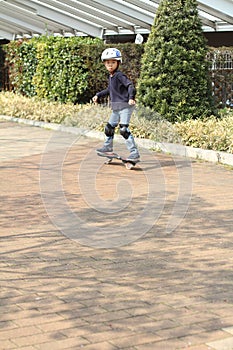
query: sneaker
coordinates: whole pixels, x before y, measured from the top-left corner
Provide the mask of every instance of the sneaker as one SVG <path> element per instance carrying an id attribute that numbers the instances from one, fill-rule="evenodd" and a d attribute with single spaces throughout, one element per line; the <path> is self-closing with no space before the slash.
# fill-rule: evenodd
<path id="1" fill-rule="evenodd" d="M 112 148 L 108 146 L 103 146 L 102 148 L 96 149 L 96 151 L 102 153 L 106 153 L 113 152 L 113 148 Z"/>
<path id="2" fill-rule="evenodd" d="M 140 155 L 137 153 L 131 153 L 127 158 L 128 160 L 137 161 L 137 163 L 140 159 Z"/>

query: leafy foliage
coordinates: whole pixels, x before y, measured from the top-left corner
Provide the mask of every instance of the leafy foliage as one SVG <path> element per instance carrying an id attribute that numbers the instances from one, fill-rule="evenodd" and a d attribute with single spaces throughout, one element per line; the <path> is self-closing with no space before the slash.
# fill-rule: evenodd
<path id="1" fill-rule="evenodd" d="M 140 77 L 138 81 L 139 103 L 149 107 L 166 117 L 169 121 L 174 122 L 178 120 L 194 119 L 203 116 L 207 116 L 214 113 L 214 108 L 211 93 L 210 81 L 208 75 L 208 64 L 206 60 L 207 48 L 205 40 L 202 32 L 200 20 L 198 14 L 196 0 L 162 0 L 157 11 L 154 23 L 150 34 L 145 46 Z"/>
<path id="2" fill-rule="evenodd" d="M 27 96 L 33 96 L 37 95 L 41 98 L 45 98 L 51 101 L 57 101 L 77 103 L 88 103 L 96 92 L 104 88 L 107 83 L 107 72 L 100 59 L 102 50 L 113 45 L 111 44 L 105 45 L 102 41 L 98 39 L 72 37 L 74 38 L 58 38 L 46 36 L 39 36 L 41 37 L 25 40 L 11 41 L 8 45 L 4 45 L 4 51 L 2 57 L 6 56 L 4 68 L 4 72 L 9 71 L 9 83 L 2 88 L 9 89 Z M 116 44 L 116 46 L 122 51 L 123 57 L 123 62 L 120 69 L 127 74 L 132 81 L 137 84 L 141 66 L 141 58 L 144 52 L 144 45 L 137 45 L 133 43 Z M 222 106 L 220 102 L 226 100 L 228 97 L 232 79 L 229 73 L 229 69 L 226 71 L 215 69 L 212 75 L 215 85 L 214 91 L 216 104 Z M 212 63 L 218 61 L 224 61 L 224 57 L 232 54 L 232 48 L 219 48 L 217 49 L 211 48 L 208 53 L 208 60 Z M 180 91 L 183 84 L 186 84 L 186 80 L 180 77 L 180 87 L 176 80 L 177 75 L 171 77 L 171 71 L 166 78 L 169 82 L 168 91 L 171 99 L 173 90 L 176 91 L 178 101 Z M 151 107 L 157 111 L 167 109 L 167 101 L 158 102 L 158 108 Z M 194 108 L 194 118 L 197 109 L 205 114 L 206 111 L 198 101 L 194 101 L 198 105 Z M 192 100 L 188 93 L 192 92 L 192 83 L 189 78 L 189 80 L 188 92 L 183 95 L 188 96 L 186 100 L 192 102 Z M 143 95 L 138 94 L 138 98 L 148 99 L 148 106 L 152 100 L 150 95 L 145 94 L 143 89 Z M 185 114 L 187 105 L 174 101 L 174 108 L 178 108 L 179 103 L 181 104 L 180 108 Z M 151 74 L 148 77 L 148 85 L 156 77 Z M 156 93 L 156 89 L 154 89 L 152 84 L 150 89 L 152 95 Z M 152 59 L 151 66 L 155 69 L 154 64 Z M 161 94 L 162 89 L 157 92 Z M 149 52 L 147 46 L 145 50 Z M 145 87 L 144 83 L 140 86 Z"/>
<path id="3" fill-rule="evenodd" d="M 7 50 L 6 60 L 8 63 L 9 73 L 11 77 L 11 85 L 16 89 L 14 90 L 27 96 L 31 96 L 35 95 L 35 91 L 34 87 L 32 83 L 32 77 L 35 71 L 36 67 L 36 52 L 32 44 L 26 41 L 20 40 L 18 41 L 12 41 L 10 45 L 7 45 L 8 49 Z"/>
<path id="4" fill-rule="evenodd" d="M 106 47 L 111 45 L 104 45 L 103 40 L 86 37 L 73 37 L 69 38 L 40 36 L 42 37 L 26 40 L 13 41 L 6 45 L 7 61 L 9 69 L 11 83 L 15 92 L 31 97 L 36 95 L 40 98 L 45 98 L 51 101 L 78 103 L 87 103 L 97 91 L 101 90 L 107 85 L 107 73 L 105 68 L 100 59 L 101 53 Z M 142 54 L 143 48 L 137 45 L 131 44 L 118 44 L 117 47 L 122 51 L 124 58 L 122 69 L 135 83 L 139 74 L 138 63 L 138 58 Z"/>
<path id="5" fill-rule="evenodd" d="M 4 85 L 4 65 L 5 57 L 5 53 L 1 45 L 0 46 L 0 89 L 1 91 Z"/>
<path id="6" fill-rule="evenodd" d="M 56 100 L 60 102 L 71 102 L 75 103 L 79 101 L 79 97 L 87 88 L 88 83 L 87 79 L 88 73 L 82 58 L 79 54 L 77 46 L 77 43 L 71 40 L 59 40 L 62 38 L 57 38 L 56 40 L 52 40 L 46 44 L 42 43 L 37 46 L 38 54 L 39 58 L 36 73 L 34 76 L 33 81 L 36 86 L 37 95 L 42 98 L 46 97 L 50 100 Z"/>

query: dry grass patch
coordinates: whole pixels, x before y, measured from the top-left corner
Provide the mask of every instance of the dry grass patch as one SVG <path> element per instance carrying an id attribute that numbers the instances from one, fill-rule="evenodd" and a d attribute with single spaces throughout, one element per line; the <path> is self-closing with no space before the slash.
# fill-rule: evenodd
<path id="1" fill-rule="evenodd" d="M 130 129 L 135 137 L 151 139 L 160 142 L 165 142 L 178 143 L 189 146 L 228 152 L 233 154 L 233 110 L 223 110 L 218 118 L 213 116 L 204 119 L 188 120 L 187 121 L 173 124 L 161 118 L 157 113 L 153 112 L 146 108 L 139 108 L 137 107 L 131 118 Z M 67 126 L 73 126 L 100 131 L 104 131 L 104 126 L 108 120 L 111 112 L 110 108 L 92 104 L 78 105 L 74 105 L 70 103 L 64 104 L 57 102 L 50 102 L 36 98 L 30 98 L 10 92 L 0 92 L 0 114 L 22 118 L 55 123 L 61 123 Z"/>

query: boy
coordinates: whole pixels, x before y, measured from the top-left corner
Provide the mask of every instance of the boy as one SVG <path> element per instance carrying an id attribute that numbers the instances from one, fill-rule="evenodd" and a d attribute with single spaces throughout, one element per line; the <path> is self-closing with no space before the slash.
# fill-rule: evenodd
<path id="1" fill-rule="evenodd" d="M 101 59 L 109 73 L 109 83 L 108 88 L 99 92 L 93 97 L 93 101 L 96 103 L 100 98 L 108 95 L 110 96 L 112 112 L 108 123 L 106 124 L 105 129 L 106 140 L 102 148 L 96 150 L 97 152 L 106 153 L 113 153 L 113 140 L 115 131 L 115 127 L 119 124 L 120 128 L 120 133 L 125 139 L 127 147 L 130 153 L 127 159 L 139 161 L 140 155 L 134 140 L 134 138 L 129 129 L 130 120 L 135 104 L 135 97 L 136 91 L 132 83 L 125 74 L 118 70 L 119 66 L 122 61 L 121 52 L 115 48 L 109 48 L 102 51 Z"/>

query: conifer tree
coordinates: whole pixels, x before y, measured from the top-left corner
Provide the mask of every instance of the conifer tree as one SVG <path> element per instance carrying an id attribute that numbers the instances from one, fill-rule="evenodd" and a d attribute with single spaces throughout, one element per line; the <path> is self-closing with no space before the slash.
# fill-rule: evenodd
<path id="1" fill-rule="evenodd" d="M 208 116 L 214 113 L 214 105 L 211 90 L 210 79 L 208 71 L 208 63 L 206 59 L 206 55 L 208 50 L 207 44 L 203 34 L 201 23 L 198 13 L 196 0 L 161 0 L 160 4 L 157 11 L 152 29 L 145 46 L 140 75 L 138 82 L 138 101 L 140 105 L 149 107 L 159 113 L 171 122 Z"/>

